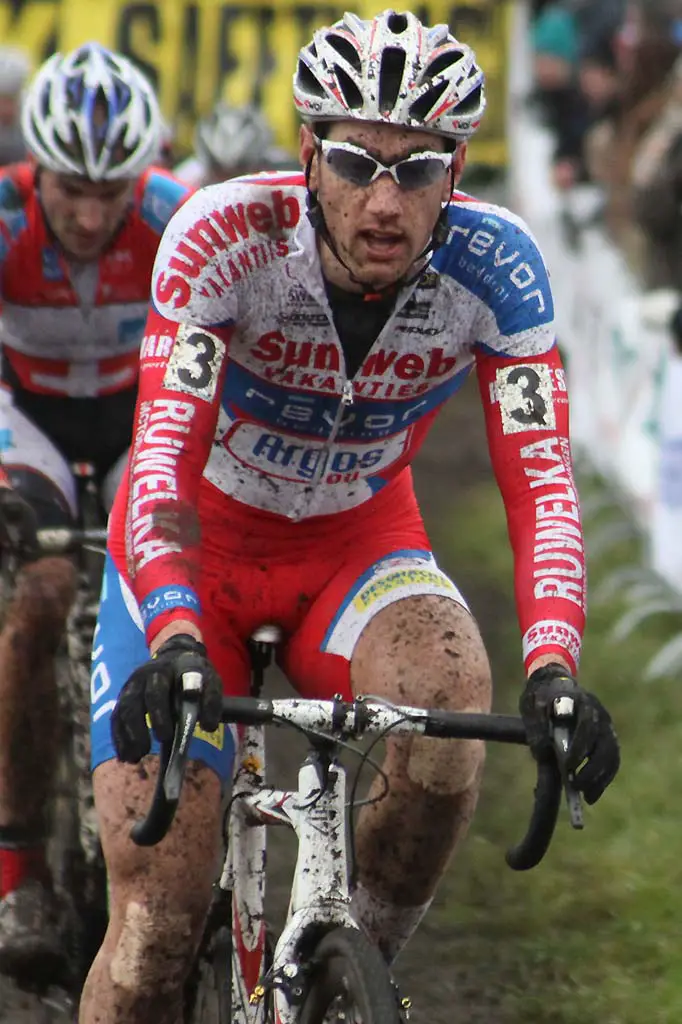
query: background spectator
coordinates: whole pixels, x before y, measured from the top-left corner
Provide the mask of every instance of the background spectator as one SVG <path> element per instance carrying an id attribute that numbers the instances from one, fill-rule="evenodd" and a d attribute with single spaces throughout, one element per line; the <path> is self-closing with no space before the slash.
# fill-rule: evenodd
<path id="1" fill-rule="evenodd" d="M 0 47 L 0 167 L 22 160 L 26 153 L 19 123 L 19 116 L 23 89 L 31 70 L 29 59 L 22 50 L 12 47 Z"/>

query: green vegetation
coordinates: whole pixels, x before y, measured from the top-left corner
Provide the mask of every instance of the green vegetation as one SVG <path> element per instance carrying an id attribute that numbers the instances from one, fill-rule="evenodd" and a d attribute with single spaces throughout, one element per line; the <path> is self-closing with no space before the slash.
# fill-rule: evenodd
<path id="1" fill-rule="evenodd" d="M 664 616 L 649 621 L 625 641 L 614 644 L 608 636 L 624 607 L 616 601 L 600 605 L 592 601 L 581 672 L 581 684 L 599 694 L 613 715 L 623 747 L 620 776 L 595 807 L 586 809 L 585 831 L 573 832 L 563 812 L 554 842 L 544 862 L 531 872 L 516 875 L 504 864 L 504 849 L 521 837 L 532 798 L 533 768 L 525 751 L 501 747 L 489 748 L 486 783 L 473 831 L 439 896 L 434 925 L 444 942 L 448 933 L 472 937 L 465 955 L 470 965 L 490 964 L 484 980 L 500 1009 L 494 1020 L 544 1024 L 677 1024 L 682 1018 L 682 828 L 682 691 L 678 680 L 644 681 L 643 668 L 679 624 Z M 496 683 L 495 710 L 515 710 L 520 686 L 520 646 L 511 597 L 512 566 L 502 507 L 493 483 L 474 488 L 458 509 L 455 527 L 434 538 L 436 549 L 448 552 L 447 567 L 470 598 L 493 660 Z M 610 570 L 625 560 L 635 561 L 638 553 L 631 542 L 589 563 L 592 595 Z"/>

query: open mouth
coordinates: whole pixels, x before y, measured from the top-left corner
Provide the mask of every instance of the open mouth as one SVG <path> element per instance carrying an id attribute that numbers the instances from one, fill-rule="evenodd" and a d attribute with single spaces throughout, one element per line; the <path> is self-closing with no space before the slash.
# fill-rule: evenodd
<path id="1" fill-rule="evenodd" d="M 360 232 L 360 236 L 364 242 L 369 255 L 377 255 L 383 258 L 387 258 L 391 256 L 400 254 L 404 249 L 406 240 L 404 234 L 397 232 L 382 232 L 367 230 Z"/>

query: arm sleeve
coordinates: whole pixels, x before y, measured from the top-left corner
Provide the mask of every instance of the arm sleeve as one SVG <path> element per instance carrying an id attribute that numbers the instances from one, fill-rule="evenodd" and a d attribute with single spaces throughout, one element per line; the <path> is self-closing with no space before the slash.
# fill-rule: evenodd
<path id="1" fill-rule="evenodd" d="M 141 613 L 148 643 L 171 621 L 181 619 L 200 623 L 199 585 L 201 553 L 197 495 L 215 436 L 227 362 L 226 355 L 236 314 L 231 298 L 206 298 L 203 277 L 188 274 L 177 253 L 189 248 L 183 240 L 203 215 L 202 198 L 196 194 L 173 216 L 162 238 L 152 276 L 152 303 L 141 348 L 139 388 L 129 472 L 129 490 L 126 514 L 126 554 L 131 585 Z"/>
<path id="2" fill-rule="evenodd" d="M 522 634 L 523 656 L 526 669 L 539 654 L 560 654 L 576 670 L 585 622 L 586 587 L 584 546 L 578 498 L 574 482 L 569 437 L 569 410 L 565 376 L 555 339 L 553 299 L 547 269 L 534 239 L 522 220 L 507 212 L 508 231 L 504 246 L 497 249 L 492 274 L 492 286 L 480 308 L 475 356 L 492 464 L 505 507 L 514 560 L 516 607 Z M 505 261 L 512 252 L 516 260 Z"/>
<path id="3" fill-rule="evenodd" d="M 230 329 L 211 330 L 175 323 L 152 311 L 148 317 L 140 366 L 140 381 L 129 475 L 129 495 L 126 516 L 126 553 L 132 588 L 139 605 L 148 642 L 173 619 L 188 619 L 199 624 L 200 535 L 197 500 L 200 482 L 215 435 Z"/>
<path id="4" fill-rule="evenodd" d="M 554 347 L 544 354 L 527 357 L 498 356 L 481 351 L 476 356 L 480 392 L 484 408 L 491 461 L 504 503 L 515 566 L 515 594 L 526 669 L 539 654 L 563 654 L 575 672 L 577 668 L 585 619 L 586 582 L 584 548 L 579 503 L 573 476 L 568 428 L 569 418 L 565 378 L 558 350 Z"/>

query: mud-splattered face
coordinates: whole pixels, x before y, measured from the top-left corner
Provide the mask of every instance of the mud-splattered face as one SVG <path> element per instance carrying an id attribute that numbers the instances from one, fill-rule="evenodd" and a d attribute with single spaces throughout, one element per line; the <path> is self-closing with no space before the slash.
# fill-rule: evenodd
<path id="1" fill-rule="evenodd" d="M 310 187 L 318 196 L 330 234 L 341 257 L 358 283 L 379 288 L 389 286 L 404 276 L 428 243 L 443 203 L 449 198 L 451 183 L 450 169 L 442 164 L 434 180 L 423 188 L 402 189 L 389 173 L 383 173 L 368 185 L 359 185 L 342 177 L 316 145 L 311 128 L 305 125 L 301 132 L 301 160 L 305 167 L 311 158 Z M 389 125 L 343 121 L 332 124 L 325 137 L 331 142 L 351 143 L 386 166 L 420 152 L 443 153 L 443 140 L 434 134 Z M 360 288 L 323 242 L 321 248 L 322 267 L 326 277 L 339 286 L 354 289 Z M 457 179 L 463 166 L 465 146 L 453 157 L 453 168 Z"/>

